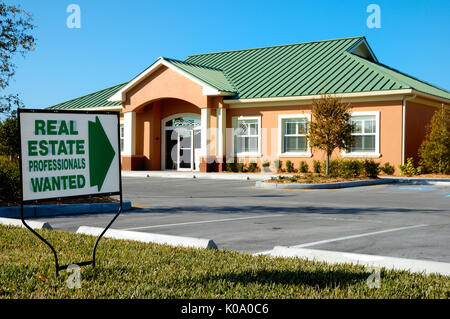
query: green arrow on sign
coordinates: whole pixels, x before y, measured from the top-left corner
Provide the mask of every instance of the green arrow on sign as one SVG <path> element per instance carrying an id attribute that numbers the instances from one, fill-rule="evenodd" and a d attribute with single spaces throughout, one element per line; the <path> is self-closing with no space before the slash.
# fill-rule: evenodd
<path id="1" fill-rule="evenodd" d="M 100 191 L 115 155 L 115 152 L 108 138 L 97 115 L 95 122 L 89 121 L 88 125 L 89 143 L 89 156 L 90 186 L 97 186 L 99 191 Z"/>

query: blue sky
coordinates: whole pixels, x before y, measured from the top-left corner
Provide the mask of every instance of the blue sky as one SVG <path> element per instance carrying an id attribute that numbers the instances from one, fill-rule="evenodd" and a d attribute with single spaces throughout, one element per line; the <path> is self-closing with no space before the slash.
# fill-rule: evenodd
<path id="1" fill-rule="evenodd" d="M 16 58 L 17 73 L 6 93 L 19 93 L 28 108 L 45 107 L 129 80 L 151 64 L 160 56 L 183 59 L 191 54 L 302 42 L 365 35 L 380 62 L 448 90 L 450 89 L 450 0 L 418 1 L 352 1 L 275 1 L 231 0 L 187 1 L 131 0 L 127 1 L 107 0 L 24 0 L 20 1 L 6 0 L 7 4 L 18 4 L 33 15 L 37 27 L 34 34 L 37 39 L 36 50 L 25 57 Z M 73 2 L 81 7 L 81 29 L 69 29 L 66 25 L 67 14 L 66 9 Z M 381 7 L 381 28 L 369 29 L 365 23 L 369 15 L 366 11 L 367 6 L 373 3 Z"/>

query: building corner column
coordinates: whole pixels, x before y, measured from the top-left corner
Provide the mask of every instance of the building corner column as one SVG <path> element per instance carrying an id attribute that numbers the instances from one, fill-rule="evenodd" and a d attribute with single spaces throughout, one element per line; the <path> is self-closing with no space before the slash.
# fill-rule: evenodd
<path id="1" fill-rule="evenodd" d="M 133 158 L 136 153 L 136 112 L 125 112 L 124 115 L 124 149 L 122 153 L 122 170 L 132 170 L 134 167 L 133 162 Z"/>
<path id="2" fill-rule="evenodd" d="M 211 131 L 211 108 L 202 108 L 201 111 L 201 156 L 199 168 L 201 172 L 207 172 L 211 171 L 210 157 L 210 153 L 211 147 L 210 149 Z"/>
<path id="3" fill-rule="evenodd" d="M 218 171 L 221 172 L 226 170 L 226 161 L 225 157 L 226 151 L 226 108 L 217 108 L 217 134 L 216 157 L 216 161 L 218 164 Z"/>

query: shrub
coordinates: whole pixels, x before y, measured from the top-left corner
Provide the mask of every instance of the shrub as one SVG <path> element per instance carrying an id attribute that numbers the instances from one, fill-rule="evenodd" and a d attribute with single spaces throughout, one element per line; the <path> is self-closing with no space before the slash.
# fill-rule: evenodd
<path id="1" fill-rule="evenodd" d="M 450 174 L 450 108 L 444 108 L 440 111 L 436 111 L 434 114 L 430 124 L 426 127 L 427 133 L 419 149 L 420 164 L 429 172 L 434 173 Z"/>
<path id="2" fill-rule="evenodd" d="M 341 161 L 340 165 L 339 170 L 340 175 L 346 177 L 355 177 L 359 176 L 363 174 L 362 169 L 363 171 L 363 164 L 361 161 L 355 160 L 348 160 L 344 161 Z"/>
<path id="3" fill-rule="evenodd" d="M 314 173 L 320 174 L 321 172 L 321 162 L 317 160 L 314 160 L 313 163 L 313 169 Z"/>
<path id="4" fill-rule="evenodd" d="M 235 166 L 234 163 L 230 162 L 232 163 L 227 162 L 226 165 L 226 171 L 231 172 L 233 172 L 235 170 Z"/>
<path id="5" fill-rule="evenodd" d="M 328 175 L 333 177 L 338 176 L 340 172 L 339 171 L 340 161 L 338 160 L 331 160 L 329 163 L 329 173 Z M 326 161 L 323 161 L 321 169 L 322 172 L 326 172 Z"/>
<path id="6" fill-rule="evenodd" d="M 286 163 L 286 168 L 287 172 L 291 173 L 294 172 L 294 164 L 289 160 L 287 160 Z"/>
<path id="7" fill-rule="evenodd" d="M 5 200 L 9 202 L 14 202 L 20 199 L 20 170 L 18 161 L 10 161 L 4 157 L 0 157 L 0 197 Z"/>
<path id="8" fill-rule="evenodd" d="M 407 159 L 407 163 L 405 164 L 399 165 L 399 168 L 402 175 L 412 176 L 413 175 L 420 175 L 422 171 L 422 167 L 420 166 L 419 165 L 416 169 L 414 166 L 413 157 L 412 159 L 411 157 Z"/>
<path id="9" fill-rule="evenodd" d="M 380 168 L 382 172 L 388 175 L 393 175 L 395 171 L 395 167 L 389 164 L 391 163 L 387 162 Z"/>
<path id="10" fill-rule="evenodd" d="M 262 165 L 262 167 L 270 167 L 270 161 L 264 161 Z"/>
<path id="11" fill-rule="evenodd" d="M 300 162 L 299 171 L 302 173 L 307 173 L 309 169 L 309 168 L 308 164 L 304 161 L 302 161 Z"/>
<path id="12" fill-rule="evenodd" d="M 251 172 L 256 172 L 258 168 L 257 163 L 255 162 L 250 162 L 248 166 L 248 171 Z"/>
<path id="13" fill-rule="evenodd" d="M 299 178 L 301 177 L 297 175 L 293 175 L 295 176 L 288 177 L 288 180 L 293 183 L 297 182 L 298 178 Z"/>
<path id="14" fill-rule="evenodd" d="M 363 162 L 364 174 L 366 176 L 372 178 L 376 178 L 378 175 L 380 170 L 379 165 L 380 167 L 380 163 L 378 163 L 373 160 L 366 160 Z"/>
<path id="15" fill-rule="evenodd" d="M 243 163 L 237 163 L 236 165 L 238 173 L 239 172 L 243 172 L 245 167 L 245 164 Z"/>

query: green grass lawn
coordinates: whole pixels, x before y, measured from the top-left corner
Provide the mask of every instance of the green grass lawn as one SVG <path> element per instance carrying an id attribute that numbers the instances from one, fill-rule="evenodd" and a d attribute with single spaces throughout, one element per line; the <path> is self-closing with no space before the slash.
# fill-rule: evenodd
<path id="1" fill-rule="evenodd" d="M 102 239 L 97 252 L 97 267 L 86 266 L 81 269 L 81 289 L 70 289 L 66 286 L 67 272 L 61 271 L 59 279 L 55 276 L 53 256 L 50 250 L 26 229 L 0 226 L 0 298 L 450 298 L 450 282 L 448 277 L 438 275 L 426 276 L 405 272 L 381 271 L 381 288 L 368 288 L 366 280 L 371 273 L 363 267 L 346 265 L 334 265 L 305 261 L 300 259 L 272 258 L 264 256 L 254 257 L 248 254 L 219 250 L 194 249 L 178 248 L 120 240 Z M 90 259 L 94 237 L 55 231 L 40 231 L 58 250 L 61 265 Z"/>

